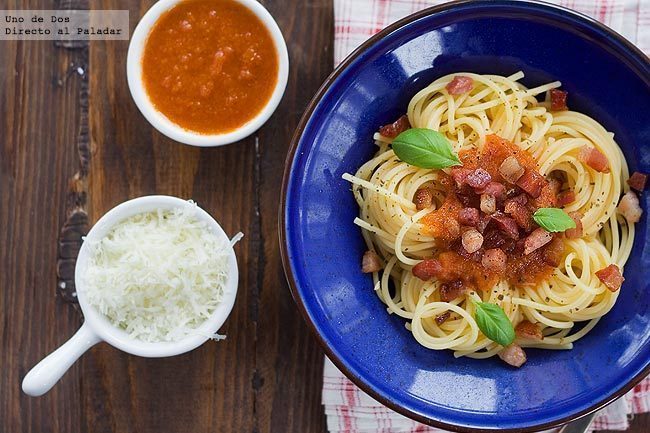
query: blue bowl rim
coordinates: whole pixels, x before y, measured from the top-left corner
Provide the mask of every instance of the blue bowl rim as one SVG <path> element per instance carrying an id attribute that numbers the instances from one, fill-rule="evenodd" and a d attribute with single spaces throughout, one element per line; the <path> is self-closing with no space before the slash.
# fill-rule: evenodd
<path id="1" fill-rule="evenodd" d="M 305 129 L 313 113 L 331 86 L 346 68 L 377 42 L 386 36 L 419 19 L 442 12 L 447 12 L 458 7 L 511 7 L 536 11 L 542 10 L 560 12 L 568 19 L 572 19 L 606 35 L 622 49 L 618 54 L 637 68 L 648 70 L 650 66 L 650 59 L 637 47 L 618 33 L 593 18 L 568 8 L 538 0 L 456 0 L 447 3 L 427 8 L 407 16 L 386 27 L 365 41 L 344 59 L 325 80 L 307 106 L 300 120 L 290 143 L 285 163 L 279 209 L 278 231 L 282 264 L 291 294 L 309 328 L 316 337 L 328 358 L 360 389 L 382 404 L 401 414 L 424 424 L 461 433 L 494 433 L 494 429 L 468 427 L 448 423 L 430 418 L 402 407 L 378 393 L 360 377 L 355 376 L 347 367 L 345 361 L 338 357 L 318 330 L 300 295 L 292 268 L 286 231 L 287 213 L 286 205 L 292 169 L 296 153 Z M 502 433 L 529 433 L 558 427 L 596 412 L 624 395 L 650 373 L 650 362 L 642 371 L 609 396 L 579 412 L 551 422 L 518 428 L 500 429 Z"/>

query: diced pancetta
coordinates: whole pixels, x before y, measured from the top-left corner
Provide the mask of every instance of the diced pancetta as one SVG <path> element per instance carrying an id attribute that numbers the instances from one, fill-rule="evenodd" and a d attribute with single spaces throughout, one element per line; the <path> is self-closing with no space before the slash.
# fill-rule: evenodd
<path id="1" fill-rule="evenodd" d="M 559 111 L 568 110 L 566 101 L 567 101 L 568 92 L 557 89 L 550 90 L 551 104 L 551 111 Z"/>
<path id="2" fill-rule="evenodd" d="M 506 238 L 504 234 L 500 231 L 495 229 L 489 229 L 484 234 L 484 241 L 483 248 L 490 249 L 499 248 L 505 244 L 506 244 Z"/>
<path id="3" fill-rule="evenodd" d="M 577 226 L 575 228 L 567 229 L 564 233 L 566 238 L 571 239 L 575 239 L 583 237 L 583 225 L 581 220 L 583 216 L 580 212 L 570 212 L 569 215 L 573 220 Z"/>
<path id="4" fill-rule="evenodd" d="M 632 188 L 640 192 L 644 190 L 646 185 L 647 175 L 639 172 L 634 172 L 627 181 L 628 185 Z"/>
<path id="5" fill-rule="evenodd" d="M 460 95 L 469 92 L 473 89 L 473 80 L 471 77 L 461 76 L 455 76 L 446 86 L 447 92 L 451 95 Z"/>
<path id="6" fill-rule="evenodd" d="M 598 271 L 595 274 L 599 279 L 610 291 L 614 292 L 620 289 L 621 286 L 625 279 L 622 275 L 620 270 L 618 266 L 613 263 L 605 268 Z"/>
<path id="7" fill-rule="evenodd" d="M 383 268 L 383 264 L 381 258 L 373 251 L 369 250 L 364 253 L 362 260 L 362 272 L 367 273 L 378 272 Z"/>
<path id="8" fill-rule="evenodd" d="M 434 259 L 426 259 L 421 262 L 417 264 L 412 268 L 412 272 L 414 276 L 422 280 L 427 281 L 431 279 L 440 274 L 442 270 L 442 265 L 438 260 Z"/>
<path id="9" fill-rule="evenodd" d="M 481 214 L 479 218 L 479 222 L 477 223 L 476 227 L 479 232 L 483 233 L 489 224 L 491 220 L 490 215 Z"/>
<path id="10" fill-rule="evenodd" d="M 496 210 L 496 198 L 492 195 L 483 193 L 485 194 L 481 194 L 480 203 L 480 207 L 481 211 L 487 214 L 493 214 Z"/>
<path id="11" fill-rule="evenodd" d="M 459 211 L 458 217 L 458 221 L 461 225 L 468 226 L 476 226 L 479 221 L 479 210 L 475 208 L 467 207 L 469 208 L 464 208 Z"/>
<path id="12" fill-rule="evenodd" d="M 484 188 L 491 180 L 491 175 L 485 170 L 481 168 L 477 168 L 468 174 L 465 179 L 465 183 L 470 186 L 474 188 Z"/>
<path id="13" fill-rule="evenodd" d="M 506 188 L 502 183 L 491 181 L 485 187 L 481 189 L 476 191 L 477 193 L 482 194 L 488 194 L 494 196 L 498 200 L 505 198 Z"/>
<path id="14" fill-rule="evenodd" d="M 440 291 L 440 297 L 441 301 L 445 302 L 449 302 L 457 298 L 466 293 L 467 289 L 464 285 L 461 280 L 457 280 L 447 284 L 442 284 L 439 289 Z"/>
<path id="15" fill-rule="evenodd" d="M 541 328 L 536 324 L 526 320 L 524 320 L 518 324 L 515 328 L 516 337 L 530 340 L 542 340 L 543 336 Z"/>
<path id="16" fill-rule="evenodd" d="M 516 344 L 512 344 L 502 349 L 498 354 L 499 358 L 508 364 L 515 367 L 521 367 L 527 360 L 526 355 L 524 351 L 521 347 Z"/>
<path id="17" fill-rule="evenodd" d="M 378 132 L 383 136 L 389 138 L 393 138 L 397 137 L 400 133 L 410 129 L 411 125 L 410 124 L 407 116 L 403 115 L 394 122 L 380 127 Z"/>
<path id="18" fill-rule="evenodd" d="M 498 274 L 502 274 L 505 272 L 507 263 L 507 257 L 506 253 L 502 250 L 498 248 L 494 248 L 486 250 L 482 258 L 482 262 L 483 267 L 487 270 Z"/>
<path id="19" fill-rule="evenodd" d="M 424 187 L 426 188 L 421 188 L 416 191 L 413 201 L 416 206 L 416 210 L 422 210 L 431 207 L 433 203 L 433 194 L 430 188 Z"/>
<path id="20" fill-rule="evenodd" d="M 435 319 L 436 323 L 439 325 L 443 324 L 446 320 L 448 320 L 450 316 L 450 312 L 448 311 L 446 311 L 446 312 L 436 316 Z"/>
<path id="21" fill-rule="evenodd" d="M 527 255 L 540 248 L 548 243 L 552 240 L 553 236 L 552 234 L 542 228 L 538 228 L 531 233 L 525 240 L 524 245 L 524 254 Z"/>
<path id="22" fill-rule="evenodd" d="M 632 191 L 628 191 L 621 199 L 617 208 L 620 213 L 625 217 L 627 221 L 631 223 L 635 223 L 639 221 L 643 211 L 641 209 L 637 195 Z"/>
<path id="23" fill-rule="evenodd" d="M 454 167 L 450 170 L 450 174 L 456 183 L 457 186 L 459 187 L 465 184 L 467 176 L 473 171 L 463 167 Z"/>
<path id="24" fill-rule="evenodd" d="M 606 173 L 610 171 L 608 159 L 604 154 L 594 147 L 589 146 L 585 145 L 586 146 L 581 147 L 578 155 L 578 159 L 583 162 L 590 167 L 599 172 Z"/>
<path id="25" fill-rule="evenodd" d="M 505 213 L 510 215 L 516 222 L 518 226 L 522 228 L 527 232 L 531 231 L 533 227 L 532 213 L 527 206 L 520 204 L 520 202 L 513 199 L 506 201 L 504 208 Z"/>
<path id="26" fill-rule="evenodd" d="M 491 217 L 491 219 L 502 232 L 508 237 L 515 240 L 519 238 L 518 226 L 514 219 L 500 212 L 495 212 Z"/>
<path id="27" fill-rule="evenodd" d="M 462 244 L 464 249 L 470 254 L 475 252 L 479 250 L 483 243 L 483 238 L 482 234 L 475 229 L 471 229 L 467 230 L 462 234 Z"/>
<path id="28" fill-rule="evenodd" d="M 524 173 L 519 179 L 516 184 L 529 195 L 534 198 L 536 198 L 540 196 L 542 189 L 546 183 L 544 177 L 532 169 L 527 169 Z"/>
<path id="29" fill-rule="evenodd" d="M 563 255 L 565 247 L 564 243 L 560 237 L 554 236 L 552 241 L 548 244 L 546 246 L 543 251 L 542 257 L 545 263 L 555 268 L 560 265 Z"/>
<path id="30" fill-rule="evenodd" d="M 576 197 L 575 192 L 572 190 L 568 190 L 558 194 L 557 199 L 557 204 L 560 208 L 561 207 L 565 206 L 575 201 Z"/>
<path id="31" fill-rule="evenodd" d="M 502 162 L 498 170 L 500 175 L 506 180 L 511 183 L 515 184 L 523 174 L 524 174 L 525 170 L 514 156 L 509 156 Z"/>

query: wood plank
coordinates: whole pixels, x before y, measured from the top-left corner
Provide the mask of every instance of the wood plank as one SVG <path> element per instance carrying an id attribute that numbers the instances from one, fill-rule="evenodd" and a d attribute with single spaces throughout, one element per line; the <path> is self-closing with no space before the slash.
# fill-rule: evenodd
<path id="1" fill-rule="evenodd" d="M 260 210 L 261 217 L 263 262 L 258 285 L 261 299 L 258 323 L 256 412 L 259 432 L 320 432 L 326 430 L 324 413 L 320 401 L 322 382 L 323 353 L 296 308 L 284 278 L 279 250 L 277 217 L 284 163 L 290 139 L 306 105 L 332 69 L 333 61 L 332 47 L 333 39 L 333 5 L 330 0 L 306 1 L 267 0 L 262 2 L 276 18 L 288 44 L 290 60 L 290 77 L 284 98 L 276 113 L 259 133 L 259 146 L 261 171 Z"/>
<path id="2" fill-rule="evenodd" d="M 56 297 L 57 236 L 66 215 L 66 201 L 69 179 L 77 169 L 76 139 L 79 121 L 78 106 L 82 84 L 87 75 L 77 73 L 77 66 L 85 68 L 84 49 L 72 50 L 57 47 L 52 41 L 0 41 L 1 60 L 0 67 L 0 207 L 0 347 L 0 430 L 8 432 L 37 432 L 74 431 L 83 415 L 80 409 L 80 365 L 74 366 L 57 388 L 43 398 L 33 399 L 21 393 L 20 384 L 26 372 L 39 360 L 66 340 L 79 327 L 80 317 L 73 307 Z M 21 8 L 48 9 L 53 7 L 50 1 L 24 1 L 10 0 L 3 3 L 4 10 Z"/>

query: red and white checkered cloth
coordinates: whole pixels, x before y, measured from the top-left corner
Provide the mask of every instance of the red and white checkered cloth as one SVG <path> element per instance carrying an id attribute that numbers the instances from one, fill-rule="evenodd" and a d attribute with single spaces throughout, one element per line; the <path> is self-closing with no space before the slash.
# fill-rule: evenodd
<path id="1" fill-rule="evenodd" d="M 326 358 L 324 369 L 322 401 L 327 419 L 327 427 L 330 432 L 351 433 L 443 433 L 443 430 L 423 425 L 401 415 L 384 406 L 363 392 L 338 370 L 330 360 Z M 611 404 L 601 411 L 591 426 L 591 430 L 626 430 L 629 426 L 629 421 L 634 414 L 650 412 L 650 378 L 646 378 L 624 397 Z"/>
<path id="2" fill-rule="evenodd" d="M 442 0 L 334 0 L 335 16 L 334 56 L 335 65 L 339 63 L 353 50 L 369 37 L 395 21 L 424 8 L 447 2 Z M 597 19 L 622 35 L 634 43 L 647 54 L 650 53 L 650 0 L 546 0 L 551 3 L 555 3 L 575 10 Z"/>
<path id="3" fill-rule="evenodd" d="M 390 410 L 364 393 L 343 375 L 329 360 L 325 359 L 322 400 L 327 418 L 329 432 L 352 433 L 395 433 L 400 432 L 439 433 L 441 430 L 422 425 Z M 391 23 L 412 13 L 432 5 L 444 3 L 440 0 L 334 0 L 335 16 L 334 57 L 336 65 L 366 39 Z M 646 53 L 650 53 L 650 0 L 547 0 L 573 9 L 596 18 L 633 42 Z M 646 378 L 625 396 L 602 410 L 592 425 L 593 430 L 626 430 L 629 426 L 629 419 L 636 413 L 650 412 L 650 378 Z"/>

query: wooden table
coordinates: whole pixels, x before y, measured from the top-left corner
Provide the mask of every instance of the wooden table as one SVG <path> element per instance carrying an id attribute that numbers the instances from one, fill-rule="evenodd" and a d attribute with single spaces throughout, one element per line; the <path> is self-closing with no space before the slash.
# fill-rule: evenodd
<path id="1" fill-rule="evenodd" d="M 199 149 L 177 144 L 151 129 L 130 98 L 125 75 L 127 41 L 59 44 L 52 42 L 0 42 L 0 432 L 166 432 L 302 433 L 327 431 L 320 401 L 323 354 L 301 318 L 288 291 L 279 256 L 277 222 L 280 185 L 288 142 L 307 102 L 332 69 L 333 9 L 332 0 L 265 0 L 264 4 L 276 18 L 288 43 L 291 65 L 289 84 L 279 110 L 258 133 L 235 145 L 212 149 Z M 236 246 L 240 267 L 240 285 L 237 303 L 223 330 L 227 340 L 205 345 L 186 355 L 165 359 L 148 359 L 129 356 L 103 344 L 89 351 L 45 397 L 31 399 L 20 392 L 21 379 L 35 363 L 70 337 L 83 320 L 71 297 L 70 278 L 80 234 L 108 209 L 129 198 L 156 193 L 194 199 L 216 218 L 228 233 L 245 232 L 245 239 Z M 153 0 L 137 2 L 125 0 L 0 0 L 0 9 L 39 9 L 64 8 L 131 9 L 131 29 Z M 650 431 L 650 416 L 639 416 L 631 432 L 638 433 Z"/>

